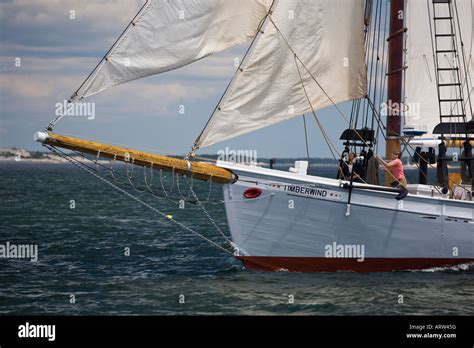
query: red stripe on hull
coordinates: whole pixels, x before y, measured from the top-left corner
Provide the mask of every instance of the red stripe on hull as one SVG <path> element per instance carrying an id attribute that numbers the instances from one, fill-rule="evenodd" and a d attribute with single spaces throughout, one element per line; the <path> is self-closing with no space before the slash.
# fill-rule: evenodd
<path id="1" fill-rule="evenodd" d="M 474 259 L 432 258 L 366 258 L 362 263 L 353 258 L 335 258 L 313 257 L 283 257 L 249 256 L 240 256 L 236 258 L 241 260 L 246 268 L 267 271 L 275 271 L 286 270 L 292 272 L 330 272 L 343 271 L 366 272 L 384 272 L 400 270 L 418 270 L 439 267 L 455 266 L 461 264 L 474 263 Z"/>

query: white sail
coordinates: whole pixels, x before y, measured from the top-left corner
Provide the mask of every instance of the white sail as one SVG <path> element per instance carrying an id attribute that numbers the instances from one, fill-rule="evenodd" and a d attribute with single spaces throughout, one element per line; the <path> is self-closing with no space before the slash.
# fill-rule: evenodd
<path id="1" fill-rule="evenodd" d="M 175 69 L 191 63 L 197 60 L 230 47 L 247 41 L 255 36 L 259 24 L 268 11 L 271 5 L 271 0 L 241 0 L 237 1 L 221 0 L 149 0 L 135 19 L 133 24 L 118 41 L 98 68 L 84 84 L 78 96 L 89 96 L 122 83 Z"/>
<path id="2" fill-rule="evenodd" d="M 267 20 L 251 51 L 242 65 L 219 106 L 196 143 L 196 148 L 207 146 L 228 139 L 301 115 L 311 110 L 310 106 L 304 92 L 294 56 L 285 41 L 285 39 L 308 70 L 298 63 L 305 87 L 312 105 L 317 110 L 339 102 L 366 96 L 366 72 L 364 46 L 364 0 L 279 1 L 275 0 L 271 20 Z M 320 85 L 313 80 L 308 71 L 313 75 Z"/>
<path id="3" fill-rule="evenodd" d="M 426 131 L 429 135 L 440 121 L 440 114 L 434 54 L 433 50 L 435 25 L 433 17 L 453 17 L 455 21 L 455 27 L 457 46 L 460 56 L 460 76 L 463 89 L 463 94 L 466 101 L 469 92 L 474 103 L 474 93 L 472 89 L 474 80 L 473 33 L 473 26 L 474 0 L 456 0 L 453 4 L 453 13 L 449 13 L 447 4 L 432 5 L 432 1 L 420 0 L 409 0 L 407 11 L 407 67 L 405 81 L 405 129 L 410 129 Z M 438 55 L 439 66 L 443 68 L 457 67 L 453 53 L 446 52 Z M 456 86 L 440 87 L 440 99 L 451 99 L 459 95 Z M 446 84 L 459 82 L 452 71 L 442 71 L 440 75 L 441 83 Z M 437 33 L 451 33 L 450 20 L 437 20 Z M 457 114 L 459 110 L 455 110 L 459 103 L 442 103 L 442 114 Z M 452 48 L 451 37 L 438 38 L 438 50 L 448 50 Z M 466 72 L 460 48 L 459 26 L 461 36 L 464 43 L 464 51 L 468 69 L 467 74 L 468 84 L 466 84 Z M 466 112 L 468 121 L 472 116 L 472 111 L 466 102 Z M 432 13 L 434 5 L 436 13 Z M 459 19 L 456 14 L 456 6 Z"/>

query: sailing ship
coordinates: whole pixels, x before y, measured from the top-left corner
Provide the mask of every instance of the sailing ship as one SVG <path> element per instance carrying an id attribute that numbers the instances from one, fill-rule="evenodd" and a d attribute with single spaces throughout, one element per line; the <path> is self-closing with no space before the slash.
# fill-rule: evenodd
<path id="1" fill-rule="evenodd" d="M 50 149 L 69 157 L 61 148 L 155 170 L 168 171 L 174 176 L 202 180 L 222 185 L 228 223 L 235 255 L 246 267 L 260 270 L 310 272 L 352 271 L 361 272 L 412 270 L 474 263 L 474 160 L 472 146 L 474 141 L 473 84 L 474 70 L 473 47 L 473 0 L 290 0 L 187 0 L 148 0 L 97 66 L 67 102 L 74 103 L 119 84 L 176 69 L 244 42 L 250 42 L 248 50 L 209 120 L 185 158 L 168 157 L 66 136 L 52 131 L 63 115 L 54 118 L 44 131 L 35 134 L 35 138 Z M 420 183 L 391 187 L 386 184 L 395 179 L 386 174 L 385 183 L 379 183 L 378 173 L 362 182 L 342 178 L 334 179 L 308 175 L 306 163 L 298 163 L 290 172 L 251 164 L 201 160 L 197 154 L 200 149 L 306 114 L 315 119 L 328 145 L 340 158 L 350 151 L 355 151 L 362 165 L 377 167 L 376 155 L 384 137 L 387 157 L 400 151 L 419 165 Z M 349 127 L 342 132 L 343 152 L 327 136 L 316 112 L 331 106 L 335 117 L 344 117 Z M 436 162 L 437 183 L 427 183 L 428 167 Z M 345 102 L 352 102 L 351 114 L 346 116 L 339 105 Z M 463 152 L 452 158 L 448 155 L 449 148 L 458 148 Z M 447 166 L 456 163 L 462 168 L 460 173 Z M 381 106 L 385 100 L 386 118 Z"/>

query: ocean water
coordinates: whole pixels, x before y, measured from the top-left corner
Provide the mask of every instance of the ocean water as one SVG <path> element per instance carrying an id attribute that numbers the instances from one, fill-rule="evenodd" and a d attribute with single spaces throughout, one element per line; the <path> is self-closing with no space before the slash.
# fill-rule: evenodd
<path id="1" fill-rule="evenodd" d="M 454 268 L 424 271 L 359 274 L 348 272 L 312 274 L 278 272 L 274 273 L 246 270 L 235 258 L 112 189 L 90 175 L 68 164 L 50 164 L 21 162 L 0 162 L 0 244 L 37 244 L 39 249 L 38 263 L 23 259 L 0 259 L 0 314 L 126 315 L 178 315 L 217 314 L 240 315 L 397 315 L 401 314 L 434 315 L 474 315 L 474 270 Z M 161 211 L 190 226 L 209 239 L 222 243 L 223 239 L 199 207 L 189 203 L 181 210 L 175 202 L 132 191 L 139 197 Z M 224 232 L 228 233 L 223 205 L 217 203 L 206 205 L 210 214 Z M 195 182 L 193 187 L 201 198 L 207 198 L 209 185 Z M 334 177 L 334 168 L 321 166 L 311 169 L 320 175 Z M 215 185 L 211 193 L 211 200 L 216 201 L 222 198 L 221 188 Z M 143 181 L 143 171 L 133 173 L 138 187 Z M 158 190 L 159 176 L 155 175 L 152 187 Z M 165 187 L 171 189 L 172 181 L 168 176 L 164 181 Z M 182 194 L 186 195 L 185 183 L 181 182 Z M 288 303 L 291 295 L 295 303 Z M 71 210 L 71 199 L 76 205 Z"/>

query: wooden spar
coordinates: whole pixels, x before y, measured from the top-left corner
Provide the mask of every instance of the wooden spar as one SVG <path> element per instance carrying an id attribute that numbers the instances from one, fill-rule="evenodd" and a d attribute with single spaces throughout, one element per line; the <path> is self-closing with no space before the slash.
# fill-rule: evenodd
<path id="1" fill-rule="evenodd" d="M 207 181 L 212 178 L 212 182 L 223 183 L 231 183 L 235 182 L 237 178 L 233 172 L 210 163 L 200 162 L 193 162 L 185 160 L 119 147 L 57 134 L 53 133 L 38 133 L 35 134 L 35 140 L 51 146 L 57 147 L 117 160 L 123 162 L 132 163 L 136 165 L 150 167 L 154 169 L 160 169 L 171 172 L 192 177 L 196 179 Z"/>
<path id="2" fill-rule="evenodd" d="M 390 10 L 390 25 L 388 41 L 388 70 L 387 89 L 388 105 L 402 105 L 403 71 L 403 60 L 404 36 L 405 0 L 393 0 L 389 2 Z M 394 110 L 390 107 L 387 119 L 387 125 L 386 158 L 391 159 L 392 153 L 400 151 L 400 144 L 401 122 L 400 110 Z M 387 175 L 384 183 L 388 186 L 392 179 Z"/>

